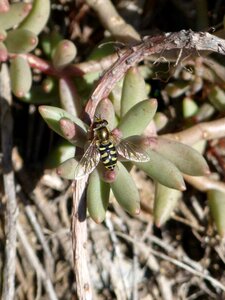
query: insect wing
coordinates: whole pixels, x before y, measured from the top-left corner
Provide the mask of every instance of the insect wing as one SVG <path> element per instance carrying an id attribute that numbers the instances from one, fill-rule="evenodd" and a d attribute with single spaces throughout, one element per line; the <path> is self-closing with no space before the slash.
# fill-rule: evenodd
<path id="1" fill-rule="evenodd" d="M 142 149 L 138 146 L 134 144 L 126 139 L 125 140 L 121 140 L 121 141 L 116 147 L 118 154 L 128 160 L 138 162 L 146 162 L 150 160 L 149 155 Z"/>
<path id="2" fill-rule="evenodd" d="M 94 139 L 88 147 L 78 164 L 75 170 L 75 180 L 80 179 L 86 175 L 90 174 L 95 168 L 98 164 L 100 160 L 100 154 L 96 146 L 96 143 Z"/>

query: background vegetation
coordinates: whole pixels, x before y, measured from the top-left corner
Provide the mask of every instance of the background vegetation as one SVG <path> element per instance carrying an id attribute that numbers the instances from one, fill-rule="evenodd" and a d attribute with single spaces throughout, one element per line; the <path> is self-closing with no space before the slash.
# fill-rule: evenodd
<path id="1" fill-rule="evenodd" d="M 0 76 L 1 116 L 1 175 L 0 188 L 1 206 L 0 247 L 1 289 L 2 299 L 89 299 L 93 296 L 98 299 L 223 299 L 225 290 L 224 262 L 225 258 L 224 236 L 225 228 L 225 182 L 224 140 L 225 132 L 225 97 L 224 20 L 225 6 L 223 1 L 178 1 L 174 0 L 148 1 L 119 1 L 63 0 L 54 1 L 36 0 L 31 3 L 2 1 L 0 5 L 0 50 L 1 72 Z M 119 123 L 128 104 L 120 106 L 121 94 L 126 90 L 128 94 L 125 98 L 138 102 L 145 98 L 154 99 L 153 106 L 158 108 L 152 123 L 145 132 L 150 136 L 153 124 L 155 133 L 177 140 L 198 150 L 206 159 L 211 172 L 202 168 L 198 177 L 196 164 L 182 148 L 173 148 L 163 145 L 160 154 L 168 159 L 183 158 L 179 169 L 177 185 L 170 187 L 175 178 L 164 170 L 168 164 L 161 166 L 162 160 L 158 160 L 153 176 L 139 166 L 132 168 L 131 173 L 140 194 L 140 214 L 132 216 L 124 211 L 111 194 L 109 207 L 100 225 L 87 216 L 87 243 L 86 232 L 74 230 L 75 221 L 70 232 L 72 208 L 80 187 L 58 176 L 55 169 L 60 163 L 74 156 L 75 147 L 48 128 L 38 110 L 46 112 L 46 105 L 62 108 L 71 114 L 85 120 L 85 111 L 92 115 L 91 94 L 99 98 L 101 86 L 108 102 L 106 108 L 115 113 L 115 124 Z M 116 69 L 114 63 L 129 51 L 136 51 L 135 45 L 141 42 L 140 37 L 149 36 L 162 37 L 162 32 L 178 32 L 184 29 L 211 33 L 220 38 L 211 45 L 209 35 L 204 45 L 199 48 L 177 47 L 178 51 L 170 51 L 165 47 L 161 47 L 159 52 L 136 60 L 140 64 L 134 64 L 129 53 L 127 64 L 131 69 L 126 73 L 127 89 L 119 76 L 126 74 L 121 65 Z M 79 262 L 88 259 L 88 274 L 82 278 L 90 278 L 91 285 L 84 285 L 80 291 Z M 76 251 L 76 242 L 72 244 L 72 236 L 83 247 L 82 240 L 86 243 L 84 256 L 74 264 L 73 255 Z M 58 114 L 57 110 L 54 124 L 58 129 Z M 76 144 L 82 142 L 80 137 L 75 143 L 73 138 L 66 138 Z M 116 83 L 111 92 L 112 79 Z M 187 186 L 184 192 L 183 177 Z M 104 72 L 110 68 L 111 73 Z M 188 165 L 191 171 L 187 172 Z"/>

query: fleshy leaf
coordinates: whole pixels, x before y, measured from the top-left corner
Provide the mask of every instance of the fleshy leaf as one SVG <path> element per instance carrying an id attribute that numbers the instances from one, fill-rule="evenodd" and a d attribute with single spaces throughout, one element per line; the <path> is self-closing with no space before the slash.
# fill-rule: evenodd
<path id="1" fill-rule="evenodd" d="M 178 82 L 178 81 L 174 83 L 170 83 L 166 86 L 165 90 L 167 93 L 171 98 L 175 98 L 180 96 L 186 92 L 190 87 L 190 83 L 187 81 L 182 81 Z"/>
<path id="2" fill-rule="evenodd" d="M 57 168 L 57 174 L 62 177 L 66 179 L 73 180 L 74 180 L 75 174 L 75 170 L 77 166 L 78 162 L 75 158 L 69 158 L 69 159 L 60 164 Z"/>
<path id="3" fill-rule="evenodd" d="M 13 93 L 18 97 L 22 97 L 30 90 L 32 82 L 32 75 L 30 67 L 26 59 L 22 57 L 18 56 L 11 60 L 10 71 L 11 85 Z"/>
<path id="4" fill-rule="evenodd" d="M 215 107 L 210 104 L 206 102 L 198 109 L 198 111 L 195 116 L 196 123 L 197 122 L 199 122 L 204 121 L 210 118 L 215 112 Z"/>
<path id="5" fill-rule="evenodd" d="M 142 163 L 134 163 L 137 167 L 141 169 L 148 175 L 160 183 L 170 188 L 176 189 L 181 191 L 185 190 L 185 184 L 181 173 L 177 167 L 172 163 L 168 160 L 159 154 L 154 151 L 150 150 L 146 150 L 149 155 L 150 159 L 148 162 Z"/>
<path id="6" fill-rule="evenodd" d="M 22 29 L 16 29 L 8 32 L 8 34 L 5 40 L 5 43 L 9 52 L 14 53 L 26 53 L 31 51 L 37 46 L 38 40 L 37 36 L 35 34 L 28 30 Z"/>
<path id="7" fill-rule="evenodd" d="M 101 100 L 97 106 L 95 113 L 96 116 L 100 116 L 103 119 L 107 120 L 109 129 L 112 130 L 114 127 L 115 129 L 115 114 L 114 107 L 111 101 L 107 98 Z"/>
<path id="8" fill-rule="evenodd" d="M 155 224 L 159 227 L 165 223 L 170 217 L 171 213 L 175 207 L 182 193 L 176 189 L 172 189 L 158 183 L 156 183 L 156 189 L 154 205 L 154 220 Z"/>
<path id="9" fill-rule="evenodd" d="M 4 41 L 5 40 L 7 36 L 7 32 L 4 30 L 0 28 L 0 41 Z"/>
<path id="10" fill-rule="evenodd" d="M 57 107 L 42 105 L 44 106 L 39 106 L 39 111 L 41 115 L 46 122 L 50 128 L 60 135 L 64 137 L 64 135 L 61 130 L 60 125 L 59 123 L 60 119 L 65 118 L 69 119 L 79 126 L 85 132 L 87 132 L 87 128 L 88 128 L 84 122 L 78 118 L 68 113 L 64 110 Z"/>
<path id="11" fill-rule="evenodd" d="M 164 114 L 160 112 L 156 112 L 155 117 L 154 115 L 154 120 L 157 131 L 159 131 L 165 127 L 167 125 L 168 121 L 168 117 Z"/>
<path id="12" fill-rule="evenodd" d="M 34 0 L 32 5 L 32 9 L 30 13 L 29 14 L 20 25 L 19 28 L 27 29 L 38 35 L 43 29 L 45 26 L 48 20 L 50 13 L 50 7 L 51 1 L 49 0 Z"/>
<path id="13" fill-rule="evenodd" d="M 123 83 L 123 79 L 121 79 L 121 80 L 117 82 L 115 86 L 111 92 L 109 96 L 109 99 L 112 101 L 114 108 L 115 111 L 118 116 L 120 115 L 121 100 L 122 90 Z"/>
<path id="14" fill-rule="evenodd" d="M 44 104 L 49 104 L 51 103 L 56 105 L 57 95 L 54 93 L 46 93 L 41 86 L 32 86 L 32 88 L 21 100 L 28 103 L 37 105 Z"/>
<path id="15" fill-rule="evenodd" d="M 118 173 L 115 181 L 111 183 L 110 183 L 113 193 L 115 197 L 118 202 L 123 208 L 125 210 L 132 215 L 137 215 L 140 211 L 140 199 L 138 190 L 131 176 L 122 163 L 118 162 L 117 167 L 118 165 Z"/>
<path id="16" fill-rule="evenodd" d="M 137 67 L 131 67 L 127 72 L 124 79 L 122 91 L 121 102 L 121 118 L 127 113 L 129 109 L 131 109 L 134 105 L 143 100 L 147 98 L 146 88 L 145 86 L 145 82 L 139 71 Z"/>
<path id="17" fill-rule="evenodd" d="M 194 100 L 190 98 L 186 97 L 183 100 L 183 104 L 182 102 L 183 108 L 183 112 L 184 118 L 188 118 L 191 117 L 197 113 L 198 109 L 198 107 Z"/>
<path id="18" fill-rule="evenodd" d="M 53 61 L 53 65 L 57 68 L 62 68 L 71 63 L 74 59 L 77 53 L 77 50 L 75 46 L 71 41 L 67 40 L 63 40 L 59 42 L 55 49 L 52 57 Z"/>
<path id="19" fill-rule="evenodd" d="M 210 210 L 211 213 L 217 228 L 218 232 L 221 237 L 224 237 L 225 235 L 225 193 L 222 192 L 217 190 L 209 190 L 207 193 L 208 199 L 208 203 Z"/>
<path id="20" fill-rule="evenodd" d="M 0 42 L 0 62 L 3 62 L 7 60 L 8 56 L 8 52 L 6 47 L 4 43 L 2 42 Z"/>
<path id="21" fill-rule="evenodd" d="M 87 206 L 90 216 L 96 223 L 100 223 L 105 219 L 105 215 L 108 207 L 109 199 L 109 194 L 110 188 L 109 184 L 105 183 L 106 182 L 101 181 L 98 171 L 96 169 L 90 174 L 89 179 L 87 190 Z"/>
<path id="22" fill-rule="evenodd" d="M 124 116 L 118 126 L 118 128 L 122 131 L 123 137 L 124 138 L 125 138 L 132 135 L 137 135 L 141 134 L 150 122 L 154 116 L 157 108 L 157 103 L 156 99 L 148 99 L 140 102 L 133 106 Z"/>
<path id="23" fill-rule="evenodd" d="M 68 142 L 66 140 L 62 139 L 59 144 L 58 143 L 48 156 L 45 162 L 46 169 L 47 168 L 53 168 L 57 167 L 63 162 L 69 159 L 70 158 L 74 157 L 76 148 Z"/>
<path id="24" fill-rule="evenodd" d="M 10 8 L 9 11 L 0 14 L 0 28 L 6 30 L 7 30 L 17 25 L 27 16 L 30 11 L 32 7 L 33 6 L 29 3 L 24 3 L 20 2 L 22 3 L 12 3 L 9 8 Z"/>
<path id="25" fill-rule="evenodd" d="M 216 86 L 214 86 L 210 92 L 208 96 L 209 99 L 213 106 L 218 110 L 222 112 L 224 112 L 225 110 L 225 93 L 220 87 Z"/>
<path id="26" fill-rule="evenodd" d="M 197 151 L 191 147 L 181 143 L 167 139 L 163 138 L 158 138 L 156 143 L 156 147 L 154 147 L 154 150 L 169 160 L 177 166 L 180 171 L 186 174 L 194 176 L 200 176 L 209 174 L 209 168 L 203 156 Z"/>
<path id="27" fill-rule="evenodd" d="M 87 141 L 87 135 L 85 131 L 79 126 L 69 119 L 67 118 L 61 118 L 59 122 L 60 128 L 64 138 L 65 138 L 72 144 L 83 148 L 85 144 Z"/>

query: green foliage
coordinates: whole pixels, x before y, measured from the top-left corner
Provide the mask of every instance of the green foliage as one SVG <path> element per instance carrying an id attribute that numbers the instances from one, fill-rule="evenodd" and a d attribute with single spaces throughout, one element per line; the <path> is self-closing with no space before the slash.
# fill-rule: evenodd
<path id="1" fill-rule="evenodd" d="M 154 67 L 140 66 L 142 67 L 131 67 L 113 90 L 107 99 L 101 99 L 94 114 L 108 121 L 108 128 L 115 139 L 114 143 L 116 147 L 125 139 L 136 140 L 135 147 L 148 154 L 149 160 L 144 162 L 138 161 L 126 162 L 118 161 L 114 175 L 109 175 L 100 163 L 90 174 L 87 190 L 87 201 L 89 214 L 97 223 L 104 220 L 109 200 L 109 191 L 112 190 L 117 200 L 124 209 L 133 216 L 140 211 L 140 200 L 138 190 L 128 170 L 135 166 L 142 170 L 156 182 L 156 199 L 154 211 L 156 222 L 159 226 L 168 219 L 182 190 L 186 190 L 182 173 L 196 176 L 208 174 L 209 170 L 206 162 L 199 152 L 188 146 L 177 142 L 156 137 L 145 145 L 142 136 L 146 130 L 147 135 L 154 122 L 155 130 L 162 130 L 169 122 L 169 118 L 161 112 L 156 112 L 158 103 L 154 98 L 148 99 L 148 94 L 151 89 L 151 83 L 144 81 L 154 75 Z M 55 166 L 60 163 L 57 171 L 62 177 L 73 180 L 80 160 L 90 143 L 91 135 L 91 128 L 80 119 L 86 100 L 101 72 L 97 71 L 87 72 L 80 78 L 72 78 L 66 72 L 72 70 L 70 65 L 76 57 L 77 53 L 76 45 L 69 40 L 65 40 L 55 28 L 52 33 L 40 35 L 40 41 L 39 48 L 50 60 L 49 64 L 40 67 L 52 74 L 46 79 L 41 78 L 42 82 L 32 87 L 32 74 L 30 66 L 33 62 L 27 59 L 23 55 L 36 49 L 38 42 L 38 35 L 42 32 L 50 16 L 50 0 L 34 0 L 32 4 L 16 3 L 10 5 L 10 10 L 0 18 L 0 61 L 6 61 L 10 56 L 10 73 L 12 90 L 15 96 L 29 103 L 42 104 L 39 108 L 40 113 L 50 128 L 63 137 L 67 142 L 58 146 L 47 160 L 48 166 Z M 205 120 L 209 114 L 209 109 L 205 110 L 203 106 L 198 105 L 192 95 L 193 91 L 201 90 L 202 80 L 197 84 L 194 75 L 189 72 L 184 72 L 183 77 L 171 83 L 166 84 L 164 92 L 172 99 L 176 98 L 189 93 L 182 101 L 183 116 L 188 119 L 193 117 Z M 209 90 L 208 97 L 212 108 L 220 111 L 224 111 L 224 92 L 220 86 L 216 85 Z M 99 59 L 113 52 L 113 45 L 109 43 L 95 48 L 88 59 Z M 61 108 L 55 107 L 61 101 Z"/>
<path id="2" fill-rule="evenodd" d="M 37 37 L 34 33 L 29 30 L 25 29 L 16 29 L 11 31 L 7 34 L 7 38 L 5 40 L 5 44 L 9 52 L 16 53 L 26 53 L 31 51 L 36 48 L 38 41 Z"/>
<path id="3" fill-rule="evenodd" d="M 12 61 L 10 67 L 10 72 L 11 82 L 12 92 L 18 97 L 24 97 L 26 93 L 30 90 L 32 82 L 32 75 L 30 67 L 26 59 L 22 57 L 16 56 Z"/>
<path id="4" fill-rule="evenodd" d="M 225 211 L 225 193 L 221 191 L 217 190 L 209 190 L 207 193 L 208 199 L 208 203 L 210 210 L 210 211 L 215 222 L 216 227 L 220 236 L 223 238 L 224 238 L 225 234 L 225 217 L 224 219 Z"/>
<path id="5" fill-rule="evenodd" d="M 168 219 L 170 214 L 173 209 L 181 191 L 185 190 L 185 185 L 181 171 L 194 175 L 204 174 L 208 172 L 208 168 L 206 162 L 198 152 L 190 147 L 176 142 L 155 137 L 145 145 L 145 140 L 140 136 L 151 121 L 155 114 L 157 106 L 156 99 L 152 99 L 139 102 L 129 109 L 126 114 L 122 117 L 116 130 L 113 130 L 114 133 L 121 130 L 122 138 L 129 136 L 126 140 L 136 145 L 137 148 L 144 149 L 149 157 L 149 161 L 143 162 L 131 162 L 156 181 L 158 187 L 156 192 L 157 204 L 155 204 L 155 214 L 158 226 Z M 140 197 L 136 185 L 126 167 L 126 163 L 118 162 L 115 171 L 115 175 L 110 177 L 104 167 L 100 164 L 90 175 L 87 191 L 88 209 L 91 217 L 97 222 L 103 222 L 108 204 L 108 198 L 109 184 L 117 201 L 126 211 L 132 215 L 139 213 L 140 207 Z M 84 137 L 88 132 L 84 123 L 79 119 L 58 108 L 46 106 L 39 107 L 40 112 L 50 127 L 76 146 L 79 141 L 84 140 L 78 145 L 86 149 L 89 147 L 87 143 L 88 137 L 86 137 L 86 143 Z M 115 124 L 115 113 L 110 99 L 104 99 L 99 104 L 96 110 L 96 115 L 108 120 L 110 124 L 110 130 L 113 129 L 113 124 Z M 57 169 L 59 175 L 68 179 L 74 179 L 76 171 L 80 158 L 72 157 L 60 165 Z M 79 130 L 77 130 L 77 125 L 82 131 L 82 137 L 79 138 Z M 87 161 L 92 159 L 90 156 Z"/>

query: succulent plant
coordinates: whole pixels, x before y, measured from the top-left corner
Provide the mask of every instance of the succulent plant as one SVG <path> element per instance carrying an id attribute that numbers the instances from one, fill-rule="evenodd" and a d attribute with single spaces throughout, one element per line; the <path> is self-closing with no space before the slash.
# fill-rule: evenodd
<path id="1" fill-rule="evenodd" d="M 144 162 L 122 161 L 118 161 L 115 170 L 109 173 L 100 162 L 89 176 L 87 191 L 87 206 L 90 216 L 98 223 L 104 220 L 109 201 L 110 189 L 111 189 L 117 201 L 126 211 L 132 215 L 140 213 L 140 198 L 138 190 L 133 179 L 129 172 L 133 165 L 142 170 L 149 176 L 157 182 L 155 205 L 154 211 L 157 225 L 164 223 L 169 217 L 171 212 L 180 196 L 180 191 L 185 190 L 185 185 L 182 174 L 183 173 L 196 176 L 208 174 L 209 170 L 206 162 L 199 152 L 188 146 L 156 135 L 155 129 L 152 121 L 155 115 L 157 108 L 157 99 L 146 99 L 145 82 L 136 68 L 132 68 L 127 72 L 122 89 L 120 117 L 116 116 L 113 104 L 108 98 L 102 100 L 97 107 L 95 114 L 108 121 L 110 132 L 120 140 L 125 140 L 135 144 L 135 146 L 145 151 L 149 157 L 149 161 Z M 91 128 L 80 119 L 59 108 L 47 106 L 40 106 L 39 110 L 42 116 L 51 128 L 76 147 L 76 153 L 79 153 L 78 148 L 82 148 L 84 152 L 89 142 Z M 70 180 L 74 180 L 76 171 L 79 165 L 80 156 L 75 155 L 61 164 L 57 169 L 59 175 Z"/>

